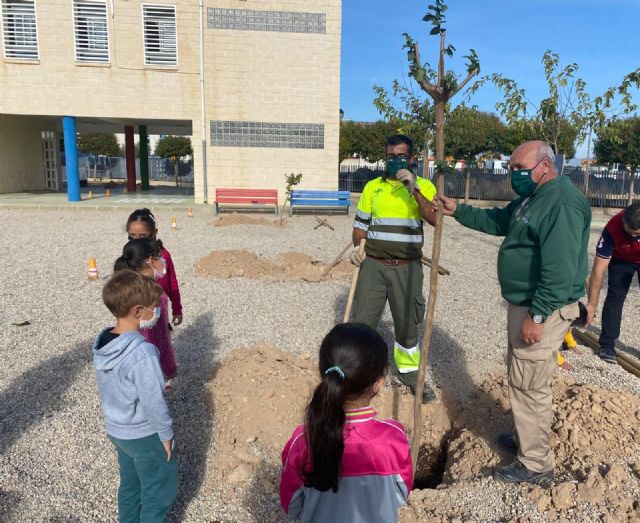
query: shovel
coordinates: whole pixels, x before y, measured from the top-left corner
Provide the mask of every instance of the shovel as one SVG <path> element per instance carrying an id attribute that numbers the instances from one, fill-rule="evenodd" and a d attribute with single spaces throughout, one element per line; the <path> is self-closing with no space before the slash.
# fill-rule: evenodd
<path id="1" fill-rule="evenodd" d="M 354 298 L 360 269 L 360 267 L 356 267 L 355 271 L 353 275 L 350 289 L 347 303 L 343 319 L 343 323 L 348 323 Z M 359 246 L 359 253 L 362 258 L 363 254 L 364 256 L 366 239 L 361 239 Z"/>

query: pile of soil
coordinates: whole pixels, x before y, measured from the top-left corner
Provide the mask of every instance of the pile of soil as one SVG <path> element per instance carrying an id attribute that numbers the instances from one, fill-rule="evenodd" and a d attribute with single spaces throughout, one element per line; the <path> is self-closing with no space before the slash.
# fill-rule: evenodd
<path id="1" fill-rule="evenodd" d="M 220 214 L 211 224 L 216 227 L 220 227 L 236 225 L 262 225 L 276 227 L 286 227 L 287 223 L 287 220 L 280 221 L 280 218 L 267 218 L 232 212 L 234 213 Z"/>
<path id="2" fill-rule="evenodd" d="M 196 273 L 200 276 L 225 279 L 242 277 L 252 279 L 273 282 L 280 282 L 290 280 L 303 280 L 313 282 L 321 281 L 320 277 L 328 265 L 301 253 L 291 252 L 285 253 L 274 259 L 266 259 L 258 256 L 254 253 L 242 250 L 230 250 L 228 251 L 215 251 L 199 260 L 196 264 Z M 341 260 L 323 280 L 336 280 L 348 278 L 353 274 L 353 266 L 346 260 Z"/>

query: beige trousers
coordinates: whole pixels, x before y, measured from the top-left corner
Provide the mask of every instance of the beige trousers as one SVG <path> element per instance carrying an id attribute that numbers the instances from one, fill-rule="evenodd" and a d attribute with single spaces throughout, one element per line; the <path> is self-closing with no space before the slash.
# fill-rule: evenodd
<path id="1" fill-rule="evenodd" d="M 555 463 L 549 440 L 552 421 L 552 402 L 551 379 L 556 366 L 557 353 L 572 320 L 579 316 L 579 306 L 575 303 L 566 306 L 550 315 L 545 322 L 541 341 L 532 345 L 525 344 L 521 337 L 521 324 L 528 314 L 528 308 L 509 304 L 508 313 L 508 356 L 507 361 L 509 386 L 508 391 L 519 448 L 518 453 L 518 460 L 530 470 L 536 472 L 545 472 L 554 469 Z"/>

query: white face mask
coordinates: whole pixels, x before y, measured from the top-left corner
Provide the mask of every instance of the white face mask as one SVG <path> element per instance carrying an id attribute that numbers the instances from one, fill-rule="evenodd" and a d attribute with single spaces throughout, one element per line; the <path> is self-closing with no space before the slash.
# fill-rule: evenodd
<path id="1" fill-rule="evenodd" d="M 150 263 L 151 267 L 152 266 L 154 273 L 154 279 L 158 280 L 162 278 L 166 275 L 167 270 L 166 269 L 166 263 L 164 259 L 164 258 L 159 257 L 161 258 L 152 258 L 152 260 Z M 159 271 L 155 268 L 153 264 L 153 260 L 158 260 L 162 263 L 162 269 L 163 270 Z"/>
<path id="2" fill-rule="evenodd" d="M 140 329 L 150 329 L 154 327 L 160 317 L 161 311 L 160 307 L 156 307 L 152 310 L 145 307 L 144 308 L 153 312 L 154 314 L 153 318 L 147 320 L 143 320 L 145 319 L 140 320 Z"/>

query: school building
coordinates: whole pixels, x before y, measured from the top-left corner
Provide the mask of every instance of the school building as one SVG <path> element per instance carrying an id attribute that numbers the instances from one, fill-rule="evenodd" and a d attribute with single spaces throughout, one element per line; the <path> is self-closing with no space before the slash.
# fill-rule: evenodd
<path id="1" fill-rule="evenodd" d="M 0 0 L 2 23 L 2 56 L 0 60 L 0 193 L 40 190 L 67 190 L 71 201 L 80 199 L 76 133 L 126 133 L 128 190 L 135 190 L 134 134 L 139 134 L 142 159 L 148 134 L 172 134 L 192 136 L 195 202 L 213 202 L 215 187 L 276 188 L 283 194 L 284 174 L 303 173 L 302 188 L 329 189 L 337 188 L 339 115 L 341 0 L 156 0 L 150 3 L 137 0 Z M 67 188 L 61 184 L 59 151 L 62 136 L 66 161 Z"/>

